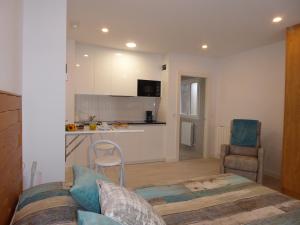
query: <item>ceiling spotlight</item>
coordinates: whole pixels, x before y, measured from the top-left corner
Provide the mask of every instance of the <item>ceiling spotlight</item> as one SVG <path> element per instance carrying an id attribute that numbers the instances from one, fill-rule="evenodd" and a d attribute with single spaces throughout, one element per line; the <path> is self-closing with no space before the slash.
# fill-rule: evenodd
<path id="1" fill-rule="evenodd" d="M 100 30 L 104 33 L 108 33 L 109 31 L 109 29 L 105 27 Z"/>
<path id="2" fill-rule="evenodd" d="M 127 44 L 126 42 L 126 46 L 129 48 L 135 48 L 137 46 L 136 43 L 132 42 L 128 42 Z"/>
<path id="3" fill-rule="evenodd" d="M 202 47 L 202 49 L 207 49 L 208 47 L 208 45 L 207 44 L 203 44 Z"/>
<path id="4" fill-rule="evenodd" d="M 90 56 L 87 54 L 82 55 L 87 58 Z"/>
<path id="5" fill-rule="evenodd" d="M 79 67 L 80 67 L 80 64 L 77 64 L 74 66 Z"/>
<path id="6" fill-rule="evenodd" d="M 272 21 L 274 23 L 278 23 L 282 21 L 284 19 L 281 17 L 274 17 Z"/>
<path id="7" fill-rule="evenodd" d="M 77 30 L 79 28 L 79 24 L 77 23 L 72 23 L 71 25 L 72 29 Z"/>

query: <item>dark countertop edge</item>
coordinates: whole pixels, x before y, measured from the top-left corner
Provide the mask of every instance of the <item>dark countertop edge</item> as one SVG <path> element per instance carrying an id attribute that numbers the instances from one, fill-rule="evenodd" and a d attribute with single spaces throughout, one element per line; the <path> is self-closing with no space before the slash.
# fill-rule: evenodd
<path id="1" fill-rule="evenodd" d="M 141 121 L 125 121 L 127 122 L 123 122 L 129 125 L 166 125 L 166 122 L 159 121 L 155 121 L 151 123 L 149 123 Z M 109 121 L 104 121 L 102 122 L 107 122 L 108 125 L 117 124 L 117 122 Z M 90 123 L 86 122 L 74 122 L 77 123 L 84 123 L 84 125 L 88 125 Z"/>
<path id="2" fill-rule="evenodd" d="M 129 122 L 126 124 L 131 125 L 166 125 L 166 122 L 154 122 L 150 123 L 144 122 Z"/>

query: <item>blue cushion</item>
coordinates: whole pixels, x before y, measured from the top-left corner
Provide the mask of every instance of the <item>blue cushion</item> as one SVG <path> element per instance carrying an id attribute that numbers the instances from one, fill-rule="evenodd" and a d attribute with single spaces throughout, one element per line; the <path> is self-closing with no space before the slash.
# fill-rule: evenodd
<path id="1" fill-rule="evenodd" d="M 86 210 L 91 211 L 96 213 L 100 213 L 100 208 L 99 195 L 98 188 L 96 182 L 99 179 L 104 180 L 109 182 L 109 179 L 103 175 L 95 172 L 92 170 L 85 167 L 77 166 L 73 166 L 73 170 L 74 182 L 73 186 L 70 191 L 70 192 L 74 200 L 82 207 Z"/>
<path id="2" fill-rule="evenodd" d="M 122 225 L 108 217 L 101 214 L 99 214 L 91 212 L 82 211 L 78 210 L 78 225 Z"/>
<path id="3" fill-rule="evenodd" d="M 234 119 L 232 125 L 231 144 L 232 145 L 242 146 L 253 147 L 257 147 L 257 141 L 259 121 L 255 120 L 254 120 Z"/>

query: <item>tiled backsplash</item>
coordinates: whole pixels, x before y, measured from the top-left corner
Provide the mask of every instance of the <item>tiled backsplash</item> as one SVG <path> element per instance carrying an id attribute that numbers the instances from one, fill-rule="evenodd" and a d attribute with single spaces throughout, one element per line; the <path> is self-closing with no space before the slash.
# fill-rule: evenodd
<path id="1" fill-rule="evenodd" d="M 95 115 L 97 121 L 114 121 L 116 120 L 141 121 L 145 120 L 145 111 L 149 110 L 153 111 L 154 119 L 156 119 L 156 117 L 160 101 L 160 98 L 148 97 L 117 97 L 113 96 L 93 95 L 75 95 L 75 121 L 86 121 L 90 115 Z"/>

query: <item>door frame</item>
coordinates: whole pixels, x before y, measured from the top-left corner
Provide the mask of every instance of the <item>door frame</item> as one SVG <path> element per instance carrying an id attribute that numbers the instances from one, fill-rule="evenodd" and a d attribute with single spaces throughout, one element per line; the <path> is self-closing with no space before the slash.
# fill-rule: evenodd
<path id="1" fill-rule="evenodd" d="M 176 112 L 176 154 L 177 160 L 179 160 L 180 148 L 179 149 L 180 141 L 180 109 L 181 89 L 181 80 L 183 76 L 187 76 L 192 77 L 201 78 L 205 79 L 205 92 L 204 113 L 204 125 L 203 150 L 203 158 L 207 158 L 208 156 L 208 108 L 207 106 L 208 104 L 210 85 L 208 85 L 210 81 L 209 76 L 206 75 L 202 73 L 196 72 L 180 71 L 179 73 L 178 71 L 177 82 L 177 89 Z"/>

